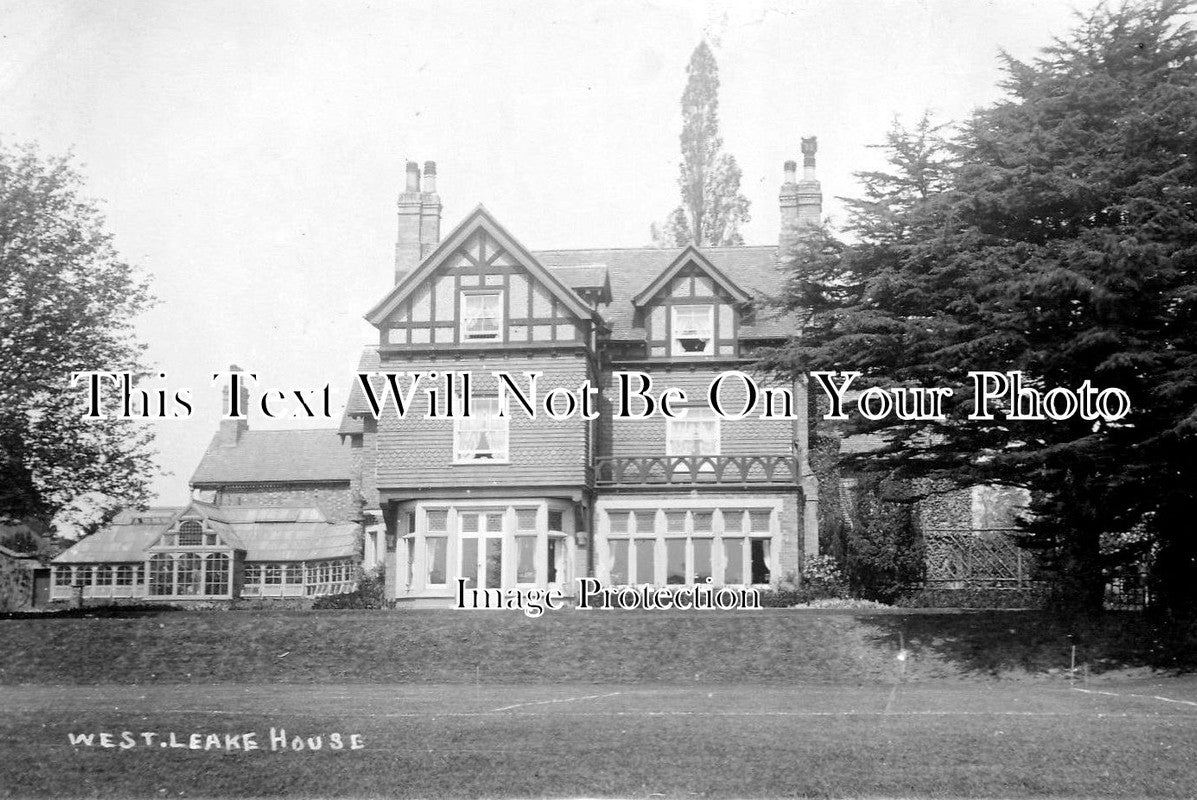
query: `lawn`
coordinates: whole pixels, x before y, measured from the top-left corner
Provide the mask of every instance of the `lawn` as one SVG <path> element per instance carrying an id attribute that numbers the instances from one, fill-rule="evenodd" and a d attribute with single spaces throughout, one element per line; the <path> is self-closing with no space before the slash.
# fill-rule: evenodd
<path id="1" fill-rule="evenodd" d="M 564 611 L 531 620 L 517 612 L 369 611 L 286 612 L 276 611 L 125 613 L 123 617 L 27 617 L 0 621 L 0 683 L 371 682 L 493 683 L 676 682 L 693 684 L 865 682 L 888 681 L 901 672 L 906 681 L 1042 677 L 1068 667 L 1075 644 L 1078 664 L 1093 671 L 1192 662 L 1192 643 L 1167 646 L 1138 617 L 1113 614 L 1094 620 L 1069 622 L 1045 613 L 1012 612 L 860 614 L 773 609 L 735 613 Z M 894 658 L 902 645 L 910 657 L 902 664 Z"/>
<path id="2" fill-rule="evenodd" d="M 661 796 L 962 797 L 1192 797 L 1197 786 L 1197 677 L 1146 668 L 1181 653 L 1134 618 L 1114 615 L 1081 623 L 1033 613 L 814 613 L 770 610 L 709 614 L 564 612 L 532 621 L 515 612 L 177 612 L 0 619 L 0 797 L 318 797 Z M 1080 668 L 1072 681 L 1066 669 L 1075 644 Z M 286 731 L 286 747 L 272 746 L 271 731 Z"/>
<path id="3" fill-rule="evenodd" d="M 1029 683 L 889 686 L 703 687 L 600 685 L 553 686 L 276 685 L 4 687 L 0 694 L 6 713 L 0 726 L 6 757 L 0 760 L 0 794 L 11 796 L 190 797 L 202 796 L 405 797 L 540 796 L 691 796 L 1185 797 L 1197 786 L 1197 706 L 1152 699 L 1164 689 L 1175 699 L 1197 699 L 1197 682 L 1172 680 L 1164 687 L 1103 686 L 1104 695 Z M 190 749 L 160 746 L 170 732 L 184 745 L 191 735 L 256 733 L 259 750 Z M 128 750 L 69 744 L 68 733 L 132 732 L 140 744 Z M 289 741 L 322 737 L 321 750 L 270 749 L 270 728 L 285 730 Z M 362 749 L 329 749 L 332 732 L 359 735 Z M 139 742 L 144 732 L 156 734 L 149 747 Z"/>

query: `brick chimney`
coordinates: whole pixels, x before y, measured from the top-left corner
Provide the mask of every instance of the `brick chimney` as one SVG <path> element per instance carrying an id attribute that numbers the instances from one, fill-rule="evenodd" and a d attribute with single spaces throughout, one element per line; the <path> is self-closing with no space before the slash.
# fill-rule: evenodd
<path id="1" fill-rule="evenodd" d="M 801 181 L 797 180 L 797 164 L 793 161 L 786 161 L 784 167 L 784 179 L 780 192 L 781 223 L 779 237 L 779 244 L 783 254 L 793 247 L 803 231 L 818 227 L 822 220 L 822 197 L 821 186 L 815 175 L 815 160 L 817 149 L 817 137 L 803 138 L 801 144 L 803 156 L 803 176 Z"/>
<path id="2" fill-rule="evenodd" d="M 783 256 L 791 250 L 797 241 L 798 237 L 798 187 L 796 179 L 796 163 L 792 160 L 787 160 L 784 165 L 784 178 L 779 197 L 780 207 L 780 220 L 779 247 Z"/>
<path id="3" fill-rule="evenodd" d="M 817 146 L 817 137 L 812 136 L 801 140 L 801 147 L 803 155 L 803 178 L 798 184 L 798 225 L 801 230 L 818 227 L 822 221 L 822 195 L 821 186 L 816 177 L 815 170 Z"/>
<path id="4" fill-rule="evenodd" d="M 436 190 L 436 164 L 432 161 L 425 161 L 422 187 L 419 165 L 414 161 L 408 161 L 406 167 L 406 188 L 399 196 L 397 205 L 398 219 L 395 259 L 395 284 L 399 283 L 406 275 L 417 267 L 428 254 L 440 243 L 441 202 Z"/>
<path id="5" fill-rule="evenodd" d="M 408 161 L 406 165 L 406 188 L 399 196 L 397 205 L 398 217 L 397 235 L 395 251 L 395 284 L 399 283 L 407 273 L 414 269 L 420 262 L 422 257 L 420 245 L 421 217 L 420 171 L 416 161 Z"/>
<path id="6" fill-rule="evenodd" d="M 249 391 L 245 381 L 247 376 L 241 374 L 239 391 L 240 401 L 240 411 L 243 416 L 239 419 L 221 419 L 219 424 L 218 437 L 219 447 L 235 447 L 248 429 L 248 423 L 247 419 L 249 399 Z M 230 410 L 230 380 L 224 384 L 222 391 L 222 414 L 228 414 Z M 230 365 L 229 372 L 241 373 L 243 371 L 236 365 Z"/>
<path id="7" fill-rule="evenodd" d="M 437 173 L 435 161 L 426 161 L 424 165 L 423 184 L 423 191 L 421 197 L 420 236 L 420 254 L 421 260 L 434 250 L 440 241 L 441 206 L 440 198 L 437 192 L 436 179 Z"/>

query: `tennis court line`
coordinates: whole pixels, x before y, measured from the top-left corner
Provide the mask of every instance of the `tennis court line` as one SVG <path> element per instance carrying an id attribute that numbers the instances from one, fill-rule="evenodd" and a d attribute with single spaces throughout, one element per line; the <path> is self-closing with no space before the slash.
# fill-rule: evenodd
<path id="1" fill-rule="evenodd" d="M 522 707 L 540 705 L 563 703 L 605 698 L 619 695 L 622 692 L 613 692 L 609 693 L 584 696 L 518 703 L 494 709 L 488 713 L 493 713 L 500 712 Z"/>
<path id="2" fill-rule="evenodd" d="M 1148 699 L 1194 707 L 1197 707 L 1197 702 L 1186 700 L 1175 699 L 1157 695 L 1148 695 L 1129 693 L 1119 693 L 1107 691 L 1085 689 L 1078 687 L 1073 687 L 1074 691 L 1090 694 L 1119 697 L 1124 697 L 1142 699 Z"/>

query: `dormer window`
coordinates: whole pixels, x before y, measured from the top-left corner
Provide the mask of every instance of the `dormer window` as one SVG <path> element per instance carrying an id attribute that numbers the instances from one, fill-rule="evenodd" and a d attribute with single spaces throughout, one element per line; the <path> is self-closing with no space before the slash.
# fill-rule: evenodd
<path id="1" fill-rule="evenodd" d="M 676 356 L 692 356 L 709 355 L 714 352 L 714 308 L 710 305 L 673 305 L 671 322 L 672 340 L 672 354 Z"/>
<path id="2" fill-rule="evenodd" d="M 461 338 L 462 342 L 475 341 L 501 341 L 502 337 L 503 314 L 502 291 L 474 291 L 461 294 Z"/>

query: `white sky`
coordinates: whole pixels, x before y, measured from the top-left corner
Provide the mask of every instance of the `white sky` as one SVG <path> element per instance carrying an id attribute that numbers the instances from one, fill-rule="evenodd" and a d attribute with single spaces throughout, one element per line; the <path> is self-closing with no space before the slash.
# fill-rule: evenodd
<path id="1" fill-rule="evenodd" d="M 832 221 L 841 209 L 832 197 L 856 194 L 852 172 L 877 165 L 876 145 L 896 115 L 913 123 L 926 108 L 951 121 L 998 97 L 998 49 L 1026 58 L 1072 26 L 1072 7 L 1092 7 L 1092 1 L 807 0 L 803 2 L 225 2 L 0 0 L 0 139 L 37 141 L 48 154 L 74 150 L 94 197 L 102 198 L 120 253 L 151 275 L 160 304 L 140 321 L 140 334 L 172 388 L 192 387 L 197 409 L 189 420 L 156 422 L 162 468 L 174 473 L 155 482 L 161 503 L 184 503 L 189 478 L 218 423 L 220 393 L 209 385 L 210 374 L 236 362 L 276 388 L 332 385 L 342 403 L 361 349 L 374 332 L 361 316 L 388 290 L 393 271 L 394 207 L 406 160 L 437 160 L 445 233 L 481 202 L 530 249 L 646 245 L 649 226 L 676 205 L 680 97 L 689 53 L 704 34 L 713 42 L 721 73 L 721 118 L 725 148 L 739 159 L 753 214 L 744 234 L 749 245 L 776 242 L 781 162 L 798 157 L 800 136 L 819 135 L 819 172 Z M 250 418 L 253 427 L 284 427 L 282 423 Z M 335 427 L 336 420 L 292 424 Z"/>

